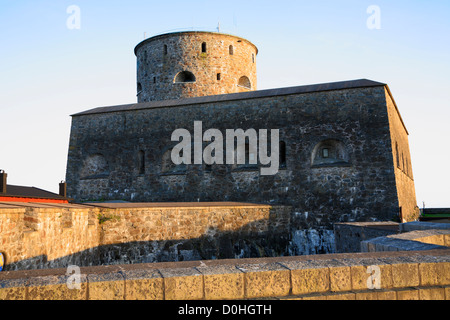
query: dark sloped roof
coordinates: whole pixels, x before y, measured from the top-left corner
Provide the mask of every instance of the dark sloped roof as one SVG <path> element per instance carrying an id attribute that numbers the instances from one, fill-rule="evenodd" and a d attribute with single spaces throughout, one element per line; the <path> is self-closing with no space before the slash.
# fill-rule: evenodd
<path id="1" fill-rule="evenodd" d="M 80 116 L 94 114 L 127 111 L 134 110 L 182 106 L 196 104 L 250 99 L 297 94 L 349 89 L 369 87 L 386 86 L 387 84 L 365 79 L 328 83 L 300 86 L 274 89 L 251 91 L 247 92 L 208 96 L 197 97 L 173 100 L 151 101 L 153 102 L 131 104 L 97 108 L 72 115 L 73 116 Z"/>
<path id="2" fill-rule="evenodd" d="M 49 199 L 68 200 L 58 194 L 47 191 L 34 187 L 19 186 L 11 185 L 7 185 L 7 193 L 0 193 L 0 198 L 1 196 L 12 197 L 37 198 L 44 199 Z"/>

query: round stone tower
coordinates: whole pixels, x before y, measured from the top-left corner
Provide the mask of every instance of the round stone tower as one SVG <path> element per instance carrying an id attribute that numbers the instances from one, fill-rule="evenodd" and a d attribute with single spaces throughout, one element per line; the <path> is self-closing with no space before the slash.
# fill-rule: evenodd
<path id="1" fill-rule="evenodd" d="M 159 35 L 145 40 L 137 45 L 135 49 L 137 60 L 137 95 L 139 103 L 153 101 L 194 97 L 242 92 L 256 90 L 257 86 L 256 58 L 258 51 L 257 47 L 246 39 L 231 35 L 212 32 L 188 31 Z"/>

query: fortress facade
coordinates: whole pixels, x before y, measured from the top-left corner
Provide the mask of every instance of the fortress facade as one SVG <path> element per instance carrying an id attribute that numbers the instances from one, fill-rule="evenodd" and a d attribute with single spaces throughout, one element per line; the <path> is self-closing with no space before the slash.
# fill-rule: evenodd
<path id="1" fill-rule="evenodd" d="M 287 206 L 292 208 L 287 237 L 298 247 L 310 248 L 315 242 L 316 252 L 306 249 L 298 249 L 295 253 L 327 253 L 333 250 L 333 224 L 338 222 L 399 220 L 403 222 L 414 220 L 418 215 L 407 130 L 387 84 L 366 79 L 257 91 L 256 57 L 259 50 L 251 42 L 235 36 L 209 32 L 180 32 L 161 35 L 142 41 L 135 49 L 137 60 L 137 104 L 96 108 L 73 115 L 66 178 L 68 196 L 78 202 L 121 200 L 131 202 L 223 202 L 231 201 Z M 172 139 L 173 131 L 182 128 L 193 133 L 195 122 L 201 122 L 204 130 L 213 128 L 222 132 L 231 129 L 279 130 L 279 144 L 267 147 L 278 152 L 279 167 L 275 175 L 261 175 L 262 164 L 251 162 L 252 154 L 246 144 L 245 164 L 174 164 L 171 156 L 173 148 L 180 142 Z M 202 149 L 209 145 L 211 141 L 202 141 Z"/>

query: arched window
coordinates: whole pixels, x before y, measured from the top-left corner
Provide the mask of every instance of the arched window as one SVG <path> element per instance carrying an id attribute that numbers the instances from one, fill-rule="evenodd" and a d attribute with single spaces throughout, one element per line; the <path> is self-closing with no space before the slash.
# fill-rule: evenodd
<path id="1" fill-rule="evenodd" d="M 195 82 L 196 80 L 194 74 L 188 71 L 182 71 L 176 75 L 174 82 L 177 83 L 186 83 Z"/>
<path id="2" fill-rule="evenodd" d="M 349 155 L 345 146 L 341 141 L 333 139 L 329 139 L 319 142 L 314 148 L 311 157 L 311 162 L 313 167 L 332 166 L 342 166 L 349 165 Z"/>
<path id="3" fill-rule="evenodd" d="M 239 79 L 238 84 L 238 86 L 243 87 L 247 89 L 251 89 L 251 83 L 248 77 L 247 76 L 243 76 Z"/>
<path id="4" fill-rule="evenodd" d="M 202 53 L 206 53 L 207 51 L 207 47 L 206 42 L 203 42 L 202 45 Z"/>
<path id="5" fill-rule="evenodd" d="M 142 150 L 140 150 L 138 154 L 138 164 L 139 174 L 144 174 L 145 172 L 145 152 Z"/>
<path id="6" fill-rule="evenodd" d="M 234 48 L 231 44 L 229 47 L 229 54 L 232 55 L 234 54 Z"/>

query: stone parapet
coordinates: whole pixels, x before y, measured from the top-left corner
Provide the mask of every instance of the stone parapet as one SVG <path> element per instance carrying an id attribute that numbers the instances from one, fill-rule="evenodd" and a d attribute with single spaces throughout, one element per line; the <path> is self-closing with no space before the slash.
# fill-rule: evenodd
<path id="1" fill-rule="evenodd" d="M 442 230 L 438 229 L 426 229 L 422 230 L 412 231 L 400 234 L 385 236 L 387 237 L 379 237 L 361 242 L 361 251 L 364 252 L 389 251 L 413 251 L 424 250 L 445 249 L 450 246 L 450 230 L 446 229 Z"/>
<path id="2" fill-rule="evenodd" d="M 274 256 L 284 255 L 289 243 L 289 233 L 291 209 L 287 206 L 275 206 L 246 203 L 222 202 L 224 203 L 111 203 L 107 204 L 95 203 L 79 205 L 69 204 L 52 205 L 18 203 L 0 206 L 0 252 L 4 253 L 6 260 L 5 270 L 9 271 L 20 270 L 65 267 L 69 265 L 87 266 L 157 262 Z"/>
<path id="3" fill-rule="evenodd" d="M 444 229 L 450 230 L 450 223 L 443 223 L 429 222 L 415 221 L 411 221 L 413 222 L 409 222 L 400 224 L 400 232 L 406 232 L 420 230 L 439 229 L 441 229 L 446 230 Z"/>
<path id="4" fill-rule="evenodd" d="M 80 268 L 79 287 L 75 289 L 69 289 L 67 283 L 71 276 L 63 269 L 4 272 L 0 274 L 0 300 L 40 300 L 44 299 L 83 300 L 229 300 L 256 299 L 335 300 L 450 300 L 450 249 L 440 250 L 413 252 L 387 252 L 340 254 L 252 259 L 199 261 L 107 266 Z"/>

